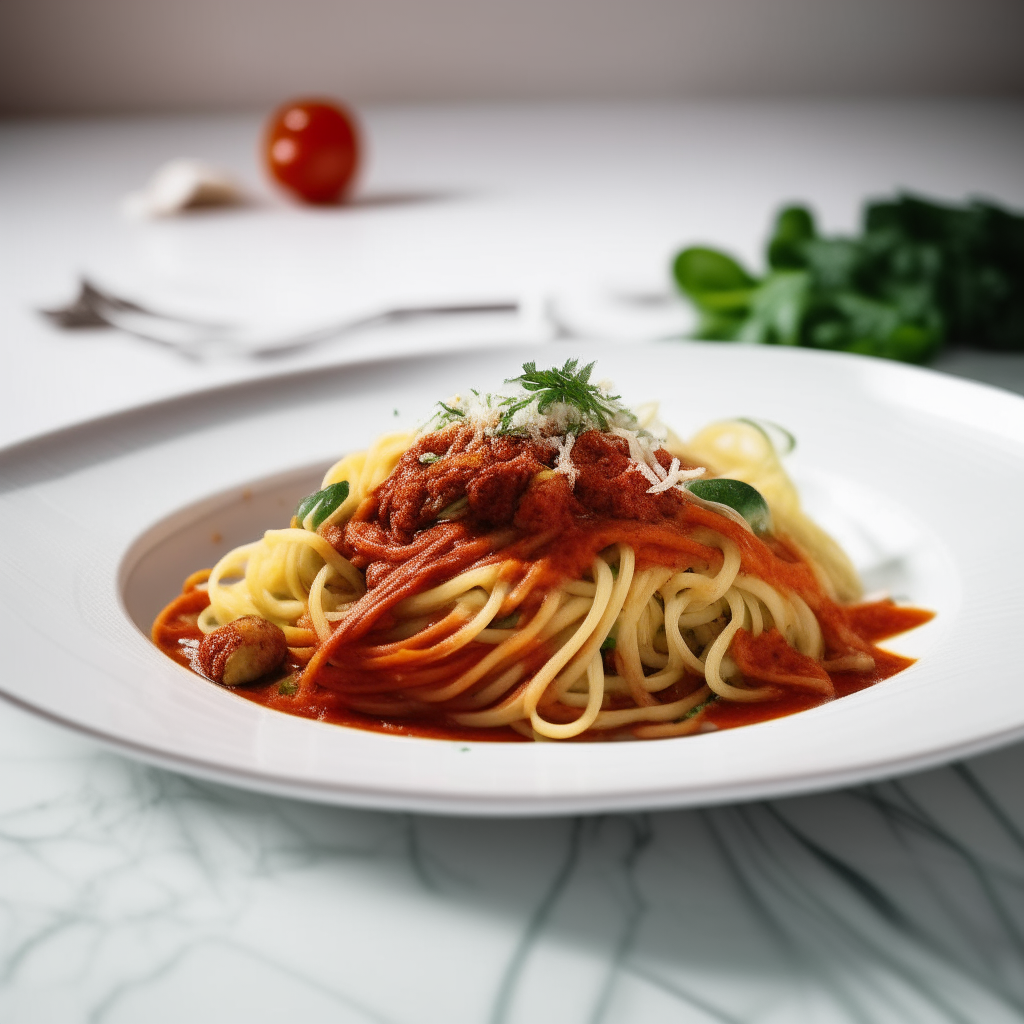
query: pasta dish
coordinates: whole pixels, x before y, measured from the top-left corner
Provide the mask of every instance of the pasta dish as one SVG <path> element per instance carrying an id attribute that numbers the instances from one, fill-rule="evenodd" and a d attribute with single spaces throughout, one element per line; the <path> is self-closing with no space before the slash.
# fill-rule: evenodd
<path id="1" fill-rule="evenodd" d="M 563 366 L 541 371 L 532 363 L 495 393 L 454 395 L 417 432 L 388 434 L 330 467 L 319 490 L 302 500 L 289 524 L 228 553 L 212 569 L 195 572 L 153 624 L 153 639 L 163 651 L 194 671 L 272 709 L 331 722 L 399 734 L 488 740 L 587 740 L 673 737 L 747 724 L 807 709 L 886 679 L 912 663 L 875 643 L 927 621 L 932 613 L 882 600 L 863 604 L 858 574 L 837 544 L 804 514 L 768 426 L 745 419 L 712 424 L 685 443 L 658 423 L 656 406 L 629 410 L 605 383 L 591 382 L 592 368 L 569 359 Z"/>

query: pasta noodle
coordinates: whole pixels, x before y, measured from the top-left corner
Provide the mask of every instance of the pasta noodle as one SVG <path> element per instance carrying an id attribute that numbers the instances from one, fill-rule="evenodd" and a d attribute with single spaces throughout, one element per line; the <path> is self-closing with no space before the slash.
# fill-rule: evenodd
<path id="1" fill-rule="evenodd" d="M 858 576 L 837 544 L 806 517 L 767 430 L 747 420 L 713 424 L 685 443 L 657 425 L 653 407 L 633 413 L 573 362 L 540 372 L 533 365 L 496 395 L 451 398 L 419 433 L 392 433 L 329 468 L 320 491 L 303 502 L 290 524 L 226 554 L 207 575 L 193 576 L 154 624 L 154 639 L 168 653 L 206 675 L 215 647 L 221 660 L 243 650 L 256 677 L 237 692 L 279 710 L 368 728 L 435 736 L 546 740 L 670 737 L 752 722 L 807 708 L 888 677 L 911 663 L 875 646 L 875 641 L 926 621 L 931 614 L 885 602 L 861 606 Z M 251 621 L 285 640 L 277 646 L 241 634 Z"/>

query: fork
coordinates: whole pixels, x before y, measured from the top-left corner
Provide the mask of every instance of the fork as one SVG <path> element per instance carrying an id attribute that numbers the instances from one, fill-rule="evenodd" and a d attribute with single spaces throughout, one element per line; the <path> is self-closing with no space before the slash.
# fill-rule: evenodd
<path id="1" fill-rule="evenodd" d="M 248 340 L 235 324 L 198 320 L 150 309 L 101 288 L 83 276 L 79 283 L 79 293 L 72 302 L 56 308 L 40 310 L 51 322 L 64 329 L 74 329 L 109 326 L 145 341 L 165 347 L 190 360 L 198 361 L 215 356 L 235 356 L 270 359 L 309 349 L 354 333 L 384 325 L 447 316 L 499 314 L 511 314 L 520 312 L 520 301 L 511 299 L 465 303 L 397 306 L 272 339 L 259 341 Z"/>

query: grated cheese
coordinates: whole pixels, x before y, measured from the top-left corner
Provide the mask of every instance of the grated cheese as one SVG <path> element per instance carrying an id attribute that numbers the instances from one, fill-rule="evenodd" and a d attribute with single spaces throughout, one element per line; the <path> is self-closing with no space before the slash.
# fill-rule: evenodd
<path id="1" fill-rule="evenodd" d="M 591 429 L 602 429 L 598 419 L 570 404 L 555 401 L 542 414 L 538 407 L 539 400 L 518 383 L 510 383 L 493 393 L 456 394 L 440 405 L 440 410 L 420 430 L 420 436 L 455 423 L 472 427 L 478 440 L 501 433 L 510 433 L 550 445 L 558 450 L 555 462 L 555 472 L 566 476 L 571 490 L 576 485 L 577 471 L 570 455 L 578 434 Z M 686 482 L 704 475 L 706 468 L 682 469 L 677 457 L 667 471 L 654 454 L 664 439 L 663 428 L 657 422 L 657 405 L 642 408 L 643 421 L 656 431 L 644 429 L 638 416 L 620 402 L 612 401 L 608 423 L 611 433 L 627 441 L 633 471 L 639 472 L 651 484 L 646 493 L 660 493 L 673 488 L 684 490 Z M 529 396 L 536 399 L 514 413 L 509 422 L 502 423 L 508 400 L 518 401 Z M 598 386 L 604 395 L 611 396 L 612 384 L 603 380 Z"/>
<path id="2" fill-rule="evenodd" d="M 555 465 L 555 473 L 564 474 L 567 478 L 570 490 L 575 488 L 577 476 L 577 469 L 571 458 L 571 451 L 575 441 L 575 435 L 569 431 L 560 443 Z"/>
<path id="3" fill-rule="evenodd" d="M 671 465 L 663 480 L 649 488 L 647 493 L 659 493 L 673 487 L 683 488 L 685 482 L 702 476 L 706 471 L 704 467 L 688 470 L 680 468 L 679 458 L 673 458 Z"/>

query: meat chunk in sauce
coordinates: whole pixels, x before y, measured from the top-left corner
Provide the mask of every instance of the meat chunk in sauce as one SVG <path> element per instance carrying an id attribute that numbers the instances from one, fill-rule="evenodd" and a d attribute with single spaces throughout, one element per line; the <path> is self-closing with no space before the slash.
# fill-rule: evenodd
<path id="1" fill-rule="evenodd" d="M 284 632 L 276 625 L 256 616 L 244 616 L 204 636 L 198 647 L 196 658 L 197 667 L 207 677 L 224 686 L 233 687 L 253 682 L 280 668 L 287 655 L 287 644 Z"/>

